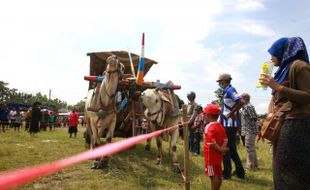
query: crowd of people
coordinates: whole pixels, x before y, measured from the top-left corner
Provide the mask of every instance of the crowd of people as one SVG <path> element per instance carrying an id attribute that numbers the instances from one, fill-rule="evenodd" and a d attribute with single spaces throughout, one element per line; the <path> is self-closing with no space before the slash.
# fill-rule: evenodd
<path id="1" fill-rule="evenodd" d="M 310 188 L 310 163 L 308 159 L 310 155 L 310 84 L 308 81 L 310 78 L 310 69 L 309 60 L 305 44 L 300 37 L 293 37 L 291 38 L 282 38 L 276 41 L 268 51 L 271 56 L 271 60 L 274 66 L 278 68 L 273 78 L 270 74 L 261 73 L 260 83 L 272 89 L 272 96 L 268 110 L 268 115 L 276 115 L 283 116 L 283 122 L 280 126 L 279 134 L 276 139 L 272 141 L 273 153 L 273 176 L 274 188 L 277 190 L 305 190 Z M 195 100 L 196 94 L 190 91 L 187 96 L 188 100 L 187 112 L 190 130 L 190 135 L 189 148 L 193 155 L 200 154 L 199 147 L 195 142 L 200 142 L 202 133 L 204 136 L 204 146 L 205 170 L 206 175 L 210 177 L 211 181 L 211 190 L 219 190 L 223 179 L 229 180 L 234 175 L 241 179 L 245 179 L 246 175 L 246 170 L 255 171 L 259 169 L 258 159 L 255 146 L 256 140 L 260 133 L 263 122 L 258 116 L 253 105 L 250 103 L 251 97 L 248 93 L 239 94 L 236 89 L 231 83 L 232 79 L 231 75 L 227 73 L 220 74 L 217 81 L 223 92 L 221 103 L 221 108 L 213 102 L 202 109 Z M 237 139 L 240 136 L 246 149 L 246 163 L 244 168 L 237 150 Z M 231 160 L 234 162 L 235 169 L 233 172 Z M 279 120 L 276 116 L 272 118 Z M 197 130 L 197 128 L 202 128 L 202 130 Z M 201 135 L 196 135 L 197 131 Z"/>
<path id="2" fill-rule="evenodd" d="M 29 132 L 32 136 L 41 131 L 48 131 L 46 130 L 52 131 L 56 129 L 54 128 L 68 127 L 68 131 L 71 137 L 73 133 L 76 138 L 77 128 L 77 124 L 81 122 L 82 126 L 84 122 L 83 118 L 80 118 L 74 107 L 72 112 L 67 116 L 60 116 L 55 112 L 41 107 L 41 104 L 39 102 L 35 102 L 32 107 L 28 108 L 16 107 L 10 107 L 5 104 L 0 104 L 0 132 L 5 133 L 7 130 L 14 129 L 14 131 L 19 131 L 23 130 Z"/>

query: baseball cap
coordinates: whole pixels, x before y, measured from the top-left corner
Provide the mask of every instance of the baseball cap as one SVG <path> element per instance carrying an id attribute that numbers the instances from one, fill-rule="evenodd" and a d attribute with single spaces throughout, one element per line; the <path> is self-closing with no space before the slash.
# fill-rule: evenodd
<path id="1" fill-rule="evenodd" d="M 206 114 L 213 115 L 218 115 L 220 114 L 220 110 L 219 106 L 218 106 L 214 104 L 210 104 L 206 106 L 203 111 L 205 115 Z"/>
<path id="2" fill-rule="evenodd" d="M 217 82 L 224 80 L 232 80 L 232 78 L 230 74 L 226 73 L 223 73 L 219 75 Z"/>

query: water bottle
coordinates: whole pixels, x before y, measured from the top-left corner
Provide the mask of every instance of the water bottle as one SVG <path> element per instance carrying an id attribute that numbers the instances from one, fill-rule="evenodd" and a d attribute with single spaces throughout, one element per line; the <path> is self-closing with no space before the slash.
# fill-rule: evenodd
<path id="1" fill-rule="evenodd" d="M 261 74 L 260 72 L 259 80 L 263 78 L 265 76 L 261 75 L 264 74 L 271 75 L 272 73 L 273 67 L 273 63 L 271 62 L 264 62 L 262 65 Z M 267 88 L 267 86 L 262 84 L 258 81 L 257 86 L 256 84 L 256 88 L 260 88 L 264 90 L 268 89 Z"/>

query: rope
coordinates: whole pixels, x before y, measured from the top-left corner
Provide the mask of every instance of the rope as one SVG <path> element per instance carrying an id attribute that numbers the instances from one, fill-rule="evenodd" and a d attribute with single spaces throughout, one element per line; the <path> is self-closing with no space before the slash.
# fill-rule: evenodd
<path id="1" fill-rule="evenodd" d="M 165 129 L 160 130 L 147 134 L 137 136 L 126 139 L 112 143 L 107 144 L 85 152 L 60 160 L 49 163 L 44 164 L 31 167 L 28 167 L 0 174 L 0 189 L 3 190 L 14 188 L 14 187 L 23 185 L 27 183 L 31 182 L 44 176 L 50 175 L 58 171 L 87 160 L 93 159 L 106 156 L 110 156 L 118 153 L 128 149 L 133 146 L 137 144 L 159 135 L 165 132 L 169 131 L 173 129 L 178 128 L 179 124 Z M 189 123 L 187 122 L 182 124 Z"/>

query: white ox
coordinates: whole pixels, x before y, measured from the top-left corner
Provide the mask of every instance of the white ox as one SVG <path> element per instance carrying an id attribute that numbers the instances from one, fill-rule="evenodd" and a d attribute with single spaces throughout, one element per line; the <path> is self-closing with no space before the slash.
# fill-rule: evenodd
<path id="1" fill-rule="evenodd" d="M 144 113 L 146 118 L 150 121 L 150 126 L 152 131 L 158 130 L 166 128 L 173 126 L 177 126 L 179 123 L 179 109 L 178 102 L 172 90 L 152 89 L 151 90 L 147 90 L 142 94 L 141 98 L 144 105 L 146 109 Z M 172 130 L 161 135 L 156 137 L 157 147 L 157 164 L 160 164 L 162 160 L 162 139 L 168 141 L 170 135 L 170 141 L 169 152 L 172 152 L 172 161 L 173 167 L 175 172 L 180 172 L 180 169 L 177 157 L 176 151 L 177 147 L 176 145 L 179 134 L 178 127 Z M 147 141 L 146 150 L 150 150 L 151 139 Z"/>
<path id="2" fill-rule="evenodd" d="M 96 96 L 93 89 L 89 90 L 87 95 L 87 99 L 85 105 L 85 117 L 87 128 L 88 134 L 90 137 L 90 148 L 93 148 L 101 144 L 100 142 L 100 138 L 105 130 L 105 129 L 109 129 L 106 136 L 106 143 L 110 143 L 112 140 L 116 124 L 117 114 L 115 95 L 117 88 L 119 80 L 124 71 L 124 67 L 115 55 L 109 56 L 106 61 L 107 67 L 104 73 L 105 78 L 100 85 L 99 91 Z M 102 157 L 99 162 L 95 162 L 93 168 L 99 168 L 104 167 L 107 163 Z M 102 164 L 101 161 L 105 161 Z"/>

